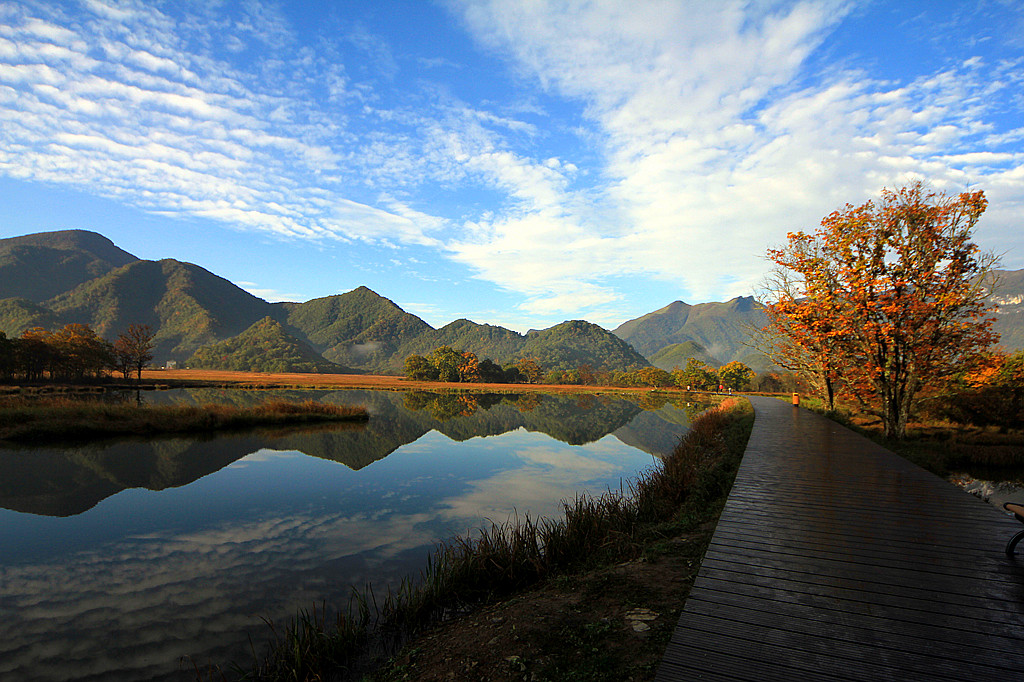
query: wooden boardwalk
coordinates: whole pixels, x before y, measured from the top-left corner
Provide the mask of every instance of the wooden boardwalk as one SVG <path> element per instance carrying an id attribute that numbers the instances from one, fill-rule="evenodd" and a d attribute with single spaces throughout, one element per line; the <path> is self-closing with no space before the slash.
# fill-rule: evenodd
<path id="1" fill-rule="evenodd" d="M 755 425 L 735 483 L 656 679 L 660 680 L 1024 680 L 1024 544 L 1014 560 L 1004 556 L 1005 542 L 1022 526 L 997 509 L 831 421 L 773 398 L 753 398 L 756 414 Z"/>

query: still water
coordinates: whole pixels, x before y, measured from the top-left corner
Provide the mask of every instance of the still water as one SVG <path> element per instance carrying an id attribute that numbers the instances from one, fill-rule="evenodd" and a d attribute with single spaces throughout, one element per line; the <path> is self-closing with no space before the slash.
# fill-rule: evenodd
<path id="1" fill-rule="evenodd" d="M 367 391 L 298 392 L 179 390 L 148 394 L 147 402 L 254 403 L 271 397 L 366 405 L 372 416 L 366 427 L 236 433 L 209 439 L 179 438 L 0 451 L 0 680 L 90 680 L 192 679 L 190 662 L 247 665 L 271 634 L 263 619 L 286 621 L 298 610 L 322 602 L 344 604 L 352 587 L 372 583 L 378 590 L 418 573 L 435 542 L 520 514 L 558 516 L 561 500 L 586 490 L 597 495 L 631 478 L 673 448 L 697 407 L 578 396 L 445 396 Z"/>

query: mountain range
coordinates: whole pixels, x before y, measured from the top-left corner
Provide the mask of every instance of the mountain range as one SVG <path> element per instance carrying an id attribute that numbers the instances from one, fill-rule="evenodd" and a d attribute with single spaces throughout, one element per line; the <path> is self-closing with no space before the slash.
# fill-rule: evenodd
<path id="1" fill-rule="evenodd" d="M 764 324 L 763 305 L 747 296 L 725 302 L 688 305 L 680 300 L 609 330 L 580 319 L 523 334 L 505 328 L 461 319 L 437 329 L 366 287 L 301 303 L 269 303 L 195 264 L 170 259 L 140 260 L 99 234 L 79 229 L 32 234 L 0 240 L 0 330 L 12 337 L 33 326 L 55 329 L 72 322 L 87 324 L 110 340 L 133 323 L 149 325 L 155 332 L 154 362 L 159 365 L 171 360 L 207 367 L 292 371 L 401 373 L 405 357 L 446 345 L 506 364 L 524 357 L 535 357 L 544 369 L 573 369 L 581 365 L 611 370 L 652 364 L 668 370 L 693 356 L 715 366 L 737 359 L 756 369 L 767 369 L 767 361 L 746 344 L 750 330 Z M 1005 348 L 1024 347 L 1024 271 L 1000 271 L 1000 284 L 990 299 L 1000 306 L 997 324 Z"/>

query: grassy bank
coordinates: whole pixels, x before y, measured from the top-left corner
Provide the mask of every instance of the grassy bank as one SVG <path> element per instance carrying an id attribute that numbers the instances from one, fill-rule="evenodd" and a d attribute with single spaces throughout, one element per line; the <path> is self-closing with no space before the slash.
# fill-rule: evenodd
<path id="1" fill-rule="evenodd" d="M 731 484 L 753 422 L 753 412 L 746 400 L 728 399 L 699 417 L 671 457 L 624 488 L 598 497 L 581 496 L 565 504 L 564 520 L 522 518 L 486 529 L 475 538 L 458 538 L 438 546 L 417 582 L 408 583 L 378 602 L 365 595 L 356 598 L 348 616 L 329 620 L 314 612 L 303 612 L 287 627 L 276 632 L 277 642 L 246 676 L 257 680 L 336 679 L 348 671 L 373 669 L 370 679 L 630 679 L 635 668 L 642 677 L 656 666 Z M 569 600 L 587 593 L 583 585 L 596 585 L 600 596 L 570 610 L 586 621 L 574 626 L 537 616 L 558 601 L 552 591 Z M 503 609 L 503 615 L 490 618 L 512 629 L 485 642 L 473 641 L 488 628 L 464 623 L 488 609 Z M 418 633 L 401 654 L 382 665 L 372 654 L 381 641 L 405 639 Z M 449 648 L 436 643 L 440 633 L 467 633 L 454 636 L 474 654 L 470 668 L 464 655 L 442 656 Z M 576 656 L 578 647 L 609 652 L 625 642 L 619 662 L 602 655 L 598 670 L 573 670 L 574 665 L 592 666 L 594 656 Z M 644 646 L 622 637 L 615 620 L 643 624 Z M 530 655 L 520 639 L 529 626 L 540 626 L 531 646 L 544 652 Z M 636 595 L 646 587 L 657 588 L 645 606 Z M 677 570 L 648 575 L 643 571 L 671 564 Z M 622 582 L 622 572 L 648 577 Z M 538 605 L 523 602 L 539 592 L 543 594 Z M 601 609 L 617 611 L 615 616 L 598 614 Z M 620 593 L 609 585 L 626 585 Z M 508 646 L 521 647 L 509 654 Z"/>
<path id="2" fill-rule="evenodd" d="M 282 401 L 268 401 L 249 409 L 223 405 L 180 406 L 106 402 L 99 400 L 85 400 L 64 396 L 33 398 L 15 396 L 0 399 L 0 441 L 40 443 L 47 441 L 84 439 L 111 436 L 199 433 L 253 427 L 321 423 L 331 421 L 365 421 L 368 417 L 365 409 L 318 403 L 313 401 L 298 403 Z"/>

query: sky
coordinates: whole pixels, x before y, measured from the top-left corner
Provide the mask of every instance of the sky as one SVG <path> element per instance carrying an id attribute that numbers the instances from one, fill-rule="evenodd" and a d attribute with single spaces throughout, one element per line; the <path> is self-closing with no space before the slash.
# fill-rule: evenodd
<path id="1" fill-rule="evenodd" d="M 0 238 L 58 229 L 96 230 L 139 258 L 193 262 L 270 301 L 304 301 L 366 286 L 437 327 L 462 317 L 523 331 L 581 318 L 611 328 L 678 300 L 693 304 L 755 294 L 769 267 L 765 251 L 784 242 L 788 231 L 812 230 L 832 211 L 919 179 L 947 195 L 983 189 L 991 205 L 974 232 L 979 246 L 1002 256 L 1002 268 L 1024 268 L 1019 226 L 1024 212 L 1024 4 L 1014 0 L 944 1 L 748 1 L 339 0 L 318 2 L 80 0 L 0 2 Z"/>

